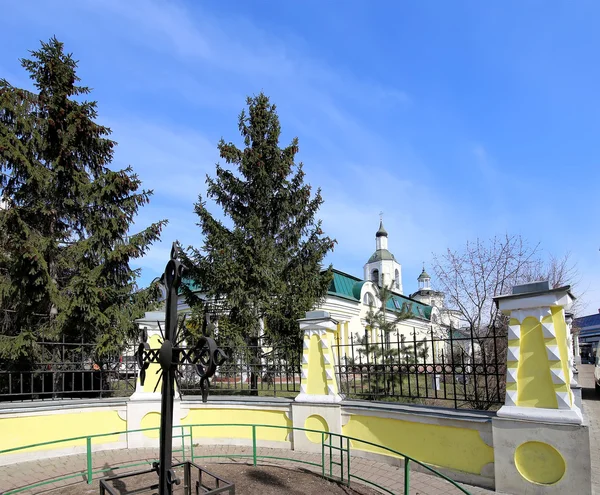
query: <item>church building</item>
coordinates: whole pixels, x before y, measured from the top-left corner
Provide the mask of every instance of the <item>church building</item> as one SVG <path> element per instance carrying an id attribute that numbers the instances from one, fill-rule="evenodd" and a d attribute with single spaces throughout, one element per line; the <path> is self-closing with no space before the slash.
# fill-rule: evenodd
<path id="1" fill-rule="evenodd" d="M 341 271 L 333 268 L 333 278 L 324 301 L 316 309 L 327 311 L 333 319 L 337 321 L 337 338 L 342 350 L 351 343 L 359 341 L 367 336 L 369 342 L 379 342 L 382 337 L 376 328 L 367 328 L 367 316 L 370 310 L 377 311 L 381 308 L 380 287 L 385 286 L 391 289 L 392 294 L 385 304 L 390 322 L 402 311 L 410 312 L 411 316 L 397 323 L 395 335 L 391 339 L 395 342 L 401 339 L 411 342 L 415 340 L 431 339 L 432 331 L 436 338 L 445 338 L 450 327 L 458 328 L 458 313 L 444 307 L 444 294 L 430 288 L 431 279 L 424 268 L 418 279 L 418 290 L 409 296 L 403 294 L 402 266 L 388 248 L 388 234 L 381 221 L 375 236 L 375 251 L 364 265 L 362 278 Z M 190 311 L 184 299 L 181 295 L 178 304 L 178 310 L 184 312 Z M 146 322 L 147 318 L 139 320 Z"/>
<path id="2" fill-rule="evenodd" d="M 414 340 L 413 331 L 416 335 L 416 339 L 430 338 L 432 330 L 436 337 L 445 337 L 450 326 L 458 327 L 458 312 L 444 308 L 444 294 L 431 289 L 431 278 L 424 269 L 418 278 L 418 290 L 409 296 L 403 294 L 402 267 L 388 248 L 388 234 L 381 221 L 375 236 L 376 248 L 364 266 L 362 279 L 335 269 L 333 279 L 324 302 L 317 309 L 328 311 L 332 318 L 338 321 L 338 339 L 342 346 L 348 345 L 352 338 L 357 340 L 368 331 L 370 342 L 377 342 L 381 338 L 376 329 L 367 329 L 366 317 L 372 307 L 375 311 L 381 307 L 380 288 L 384 285 L 392 290 L 392 295 L 385 305 L 391 321 L 396 315 L 403 310 L 408 310 L 413 316 L 400 322 L 396 326 L 397 339 L 403 336 L 409 342 Z"/>

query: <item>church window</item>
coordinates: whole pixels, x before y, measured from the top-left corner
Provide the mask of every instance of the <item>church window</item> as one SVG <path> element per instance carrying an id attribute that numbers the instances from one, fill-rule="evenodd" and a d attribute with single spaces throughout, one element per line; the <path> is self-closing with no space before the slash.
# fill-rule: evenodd
<path id="1" fill-rule="evenodd" d="M 373 296 L 369 293 L 365 293 L 365 295 L 363 299 L 363 303 L 371 307 L 374 306 L 374 300 Z"/>
<path id="2" fill-rule="evenodd" d="M 395 271 L 395 288 L 398 289 L 400 288 L 400 276 L 399 271 L 397 268 Z"/>
<path id="3" fill-rule="evenodd" d="M 371 272 L 371 282 L 376 284 L 379 285 L 379 270 L 375 269 Z"/>

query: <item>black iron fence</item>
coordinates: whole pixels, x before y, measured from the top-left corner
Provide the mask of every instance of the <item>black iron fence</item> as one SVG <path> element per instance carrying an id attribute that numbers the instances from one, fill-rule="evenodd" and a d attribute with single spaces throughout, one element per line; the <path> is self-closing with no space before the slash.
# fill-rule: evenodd
<path id="1" fill-rule="evenodd" d="M 231 346 L 221 341 L 217 344 L 225 351 L 228 357 L 210 380 L 210 395 L 247 395 L 281 397 L 293 398 L 300 392 L 301 369 L 301 347 L 292 345 L 273 342 L 266 338 L 260 338 L 246 344 Z M 183 395 L 201 395 L 200 384 L 200 379 L 193 365 L 183 365 L 180 380 L 180 387 Z"/>
<path id="2" fill-rule="evenodd" d="M 414 330 L 406 334 L 395 332 L 387 333 L 367 330 L 362 334 L 349 335 L 345 343 L 338 334 L 335 346 L 337 360 L 336 370 L 341 392 L 348 399 L 386 400 L 487 410 L 499 407 L 504 402 L 506 362 L 506 336 L 493 329 L 479 335 L 469 330 L 447 329 L 436 333 L 432 330 L 426 332 Z"/>
<path id="3" fill-rule="evenodd" d="M 124 348 L 120 355 L 100 362 L 95 356 L 95 345 L 81 342 L 38 342 L 29 352 L 30 358 L 16 362 L 0 361 L 0 401 L 23 401 L 49 399 L 80 398 L 128 397 L 135 391 L 139 368 L 135 352 L 138 346 L 132 345 Z M 210 381 L 210 395 L 250 395 L 294 398 L 300 391 L 301 348 L 270 342 L 266 339 L 258 339 L 251 345 L 228 346 L 221 344 L 229 357 Z M 178 383 L 182 395 L 201 395 L 200 378 L 195 365 L 182 365 Z"/>
<path id="4" fill-rule="evenodd" d="M 37 342 L 29 349 L 28 358 L 17 361 L 0 361 L 0 401 L 20 401 L 45 399 L 115 397 L 131 395 L 135 389 L 137 372 L 137 368 L 134 357 L 131 353 L 104 360 L 100 360 L 95 357 L 95 345 L 82 342 L 75 343 L 74 342 Z"/>
<path id="5" fill-rule="evenodd" d="M 465 330 L 429 331 L 425 333 L 417 330 L 406 334 L 392 332 L 385 334 L 369 331 L 348 336 L 345 342 L 339 334 L 334 347 L 336 358 L 336 372 L 341 393 L 348 399 L 383 400 L 486 410 L 497 408 L 504 401 L 506 362 L 506 334 L 492 330 L 481 335 Z M 96 359 L 93 344 L 60 342 L 39 342 L 31 352 L 35 359 L 20 364 L 0 362 L 0 401 L 22 401 L 43 399 L 125 397 L 135 392 L 138 371 L 134 345 L 123 350 L 122 355 L 100 362 Z M 210 395 L 248 395 L 293 398 L 300 392 L 301 370 L 301 348 L 261 339 L 250 343 L 234 346 L 218 343 L 228 355 L 228 359 L 210 381 Z M 182 396 L 201 395 L 200 378 L 194 365 L 183 365 L 178 383 Z"/>

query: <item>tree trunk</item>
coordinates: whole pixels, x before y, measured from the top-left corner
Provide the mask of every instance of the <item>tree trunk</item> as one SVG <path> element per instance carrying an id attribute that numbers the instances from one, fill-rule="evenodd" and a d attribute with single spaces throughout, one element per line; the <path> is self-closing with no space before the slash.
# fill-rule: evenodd
<path id="1" fill-rule="evenodd" d="M 255 336 L 249 338 L 249 347 L 250 381 L 250 395 L 254 396 L 258 396 L 258 379 L 260 375 L 261 361 L 261 350 L 259 344 L 259 338 Z"/>

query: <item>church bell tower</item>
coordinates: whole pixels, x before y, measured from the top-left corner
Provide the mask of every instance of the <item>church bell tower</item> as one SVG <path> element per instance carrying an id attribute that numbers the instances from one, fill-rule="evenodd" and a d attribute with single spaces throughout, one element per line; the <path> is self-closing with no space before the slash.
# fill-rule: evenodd
<path id="1" fill-rule="evenodd" d="M 388 234 L 384 227 L 381 218 L 379 228 L 376 234 L 376 250 L 364 266 L 364 279 L 372 282 L 380 287 L 384 285 L 391 288 L 394 292 L 401 294 L 403 293 L 402 283 L 401 266 L 396 260 L 394 256 L 388 249 Z"/>

